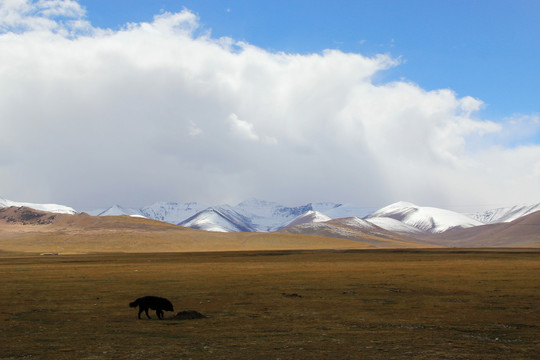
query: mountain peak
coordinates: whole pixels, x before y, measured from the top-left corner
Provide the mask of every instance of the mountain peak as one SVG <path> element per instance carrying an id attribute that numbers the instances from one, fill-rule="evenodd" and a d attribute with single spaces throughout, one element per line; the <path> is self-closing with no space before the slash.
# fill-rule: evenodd
<path id="1" fill-rule="evenodd" d="M 292 226 L 307 223 L 312 223 L 325 222 L 333 219 L 330 217 L 320 212 L 312 210 L 310 210 L 305 213 L 297 217 L 287 224 L 287 226 Z"/>
<path id="2" fill-rule="evenodd" d="M 482 225 L 482 223 L 466 215 L 443 209 L 431 207 L 422 207 L 406 202 L 398 202 L 383 208 L 368 216 L 367 219 L 380 218 L 388 218 L 399 221 L 409 226 L 411 226 L 423 232 L 434 233 L 440 233 L 455 228 L 464 228 Z M 382 222 L 376 225 L 381 226 Z"/>
<path id="3" fill-rule="evenodd" d="M 416 209 L 420 207 L 419 206 L 410 202 L 404 201 L 400 201 L 396 202 L 380 209 L 381 210 L 399 209 L 408 208 L 412 208 Z"/>
<path id="4" fill-rule="evenodd" d="M 218 206 L 216 207 L 209 207 L 199 212 L 186 220 L 179 223 L 178 225 L 202 230 L 222 232 L 250 232 L 254 231 L 248 219 L 231 209 L 223 206 Z"/>
<path id="5" fill-rule="evenodd" d="M 118 216 L 122 215 L 135 216 L 143 216 L 138 209 L 126 208 L 118 204 L 115 204 L 97 215 L 100 216 Z"/>

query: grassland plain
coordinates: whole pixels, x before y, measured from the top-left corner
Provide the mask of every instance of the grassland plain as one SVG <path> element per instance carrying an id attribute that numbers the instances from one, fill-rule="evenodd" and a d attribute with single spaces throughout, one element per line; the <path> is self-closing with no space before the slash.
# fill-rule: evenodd
<path id="1" fill-rule="evenodd" d="M 202 253 L 100 254 L 46 256 L 0 252 L 0 359 L 361 359 L 538 359 L 540 352 L 540 250 L 480 250 L 432 249 L 425 250 L 285 251 Z M 207 315 L 206 319 L 177 321 L 169 311 L 163 319 L 137 320 L 137 311 L 127 306 L 129 302 L 142 295 L 156 295 L 171 299 L 176 311 L 195 310 Z"/>

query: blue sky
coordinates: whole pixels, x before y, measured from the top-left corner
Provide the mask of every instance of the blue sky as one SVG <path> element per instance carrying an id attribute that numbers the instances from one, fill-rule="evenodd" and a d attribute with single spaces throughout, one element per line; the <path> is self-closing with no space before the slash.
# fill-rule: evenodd
<path id="1" fill-rule="evenodd" d="M 129 22 L 152 21 L 153 16 L 163 11 L 176 12 L 186 8 L 199 16 L 202 28 L 211 30 L 214 37 L 226 36 L 272 51 L 282 51 L 290 53 L 304 53 L 319 52 L 325 49 L 338 49 L 370 56 L 381 53 L 401 58 L 402 64 L 380 75 L 382 81 L 402 78 L 416 83 L 427 90 L 450 88 L 460 96 L 471 96 L 481 99 L 486 105 L 481 115 L 496 120 L 517 113 L 529 114 L 540 112 L 540 0 L 457 0 L 435 1 L 431 0 L 309 1 L 211 1 L 119 0 L 113 1 L 93 0 L 80 2 L 86 7 L 88 18 L 94 26 L 117 28 Z"/>
<path id="2" fill-rule="evenodd" d="M 293 205 L 322 200 L 377 208 L 399 201 L 466 211 L 540 202 L 540 2 L 523 0 L 381 1 L 191 1 L 12 0 L 0 4 L 0 196 L 17 201 L 66 204 L 77 209 L 103 208 L 115 204 L 136 208 L 160 201 L 196 201 L 211 204 L 234 204 L 253 197 Z"/>

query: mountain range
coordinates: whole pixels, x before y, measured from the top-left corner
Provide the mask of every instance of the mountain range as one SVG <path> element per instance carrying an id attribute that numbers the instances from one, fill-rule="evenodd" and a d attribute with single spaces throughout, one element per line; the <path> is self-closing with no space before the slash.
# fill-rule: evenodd
<path id="1" fill-rule="evenodd" d="M 369 241 L 312 235 L 292 234 L 273 232 L 258 233 L 250 232 L 221 232 L 197 230 L 137 216 L 91 216 L 85 213 L 66 214 L 47 212 L 25 207 L 0 207 L 0 256 L 6 253 L 38 253 L 46 255 L 112 252 L 135 252 L 139 253 L 164 252 L 239 251 L 304 250 L 338 249 L 347 250 L 372 248 L 375 240 L 378 248 L 425 248 L 425 244 L 414 241 L 388 241 L 384 238 L 370 237 Z M 426 247 L 436 247 L 431 244 Z"/>
<path id="2" fill-rule="evenodd" d="M 526 215 L 540 210 L 540 204 L 514 206 L 489 210 L 477 213 L 465 214 L 433 207 L 425 207 L 406 202 L 397 202 L 380 209 L 328 202 L 320 203 L 310 203 L 292 207 L 262 200 L 252 199 L 233 206 L 227 205 L 209 206 L 195 202 L 184 203 L 160 202 L 139 209 L 127 208 L 117 205 L 105 209 L 89 211 L 91 215 L 103 216 L 120 215 L 139 216 L 202 230 L 226 232 L 272 232 L 303 223 L 319 223 L 335 219 L 350 218 L 363 219 L 370 224 L 391 232 L 414 235 L 442 233 L 452 229 L 473 227 L 504 222 L 510 222 Z"/>
<path id="3" fill-rule="evenodd" d="M 234 206 L 226 205 L 210 206 L 195 202 L 182 203 L 170 202 L 160 202 L 141 208 L 127 208 L 120 205 L 115 205 L 110 208 L 86 211 L 89 215 L 100 216 L 114 216 L 119 215 L 140 216 L 170 223 L 203 230 L 226 232 L 269 232 L 276 231 L 286 226 L 297 218 L 309 212 L 316 212 L 330 219 L 354 216 L 366 216 L 375 209 L 346 204 L 340 204 L 328 202 L 310 203 L 293 207 L 281 205 L 277 203 L 256 199 L 252 199 L 240 203 Z"/>
<path id="4" fill-rule="evenodd" d="M 465 229 L 475 229 L 490 225 L 513 222 L 540 210 L 540 204 L 514 206 L 494 209 L 472 214 L 464 214 L 433 207 L 425 207 L 406 202 L 398 202 L 377 210 L 353 205 L 328 202 L 320 203 L 310 203 L 292 207 L 257 199 L 251 199 L 232 206 L 228 205 L 210 206 L 195 202 L 184 203 L 168 202 L 160 202 L 138 209 L 123 207 L 117 204 L 106 209 L 87 211 L 88 214 L 96 216 L 114 216 L 125 215 L 151 219 L 195 229 L 218 232 L 275 232 L 332 236 L 340 238 L 357 239 L 372 236 L 382 237 L 386 239 L 437 239 L 441 244 L 446 241 L 455 242 L 458 236 L 473 237 L 471 230 L 465 235 Z M 65 205 L 21 203 L 0 198 L 0 207 L 23 206 L 39 210 L 65 214 L 77 214 L 74 209 Z"/>

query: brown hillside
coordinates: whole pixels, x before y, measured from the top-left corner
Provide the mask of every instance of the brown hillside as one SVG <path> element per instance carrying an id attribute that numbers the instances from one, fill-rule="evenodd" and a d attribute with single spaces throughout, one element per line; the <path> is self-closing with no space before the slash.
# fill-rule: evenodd
<path id="1" fill-rule="evenodd" d="M 37 224 L 41 225 L 53 223 L 58 215 L 56 214 L 40 211 L 25 207 L 9 207 L 7 208 L 0 208 L 0 222 L 15 224 L 24 224 L 22 225 L 32 224 L 36 225 Z"/>
<path id="2" fill-rule="evenodd" d="M 404 237 L 381 228 L 372 224 L 368 227 L 363 227 L 354 223 L 354 218 L 343 218 L 341 219 L 336 219 L 325 222 L 313 223 L 306 223 L 287 227 L 281 230 L 282 233 L 323 236 L 346 239 L 368 243 L 374 247 L 381 248 L 423 248 L 433 246 L 418 240 Z"/>
<path id="3" fill-rule="evenodd" d="M 451 230 L 441 234 L 434 235 L 429 237 L 429 241 L 439 245 L 457 247 L 540 247 L 540 211 L 539 211 L 507 223 L 492 224 L 464 229 Z"/>

